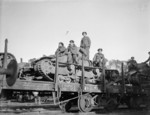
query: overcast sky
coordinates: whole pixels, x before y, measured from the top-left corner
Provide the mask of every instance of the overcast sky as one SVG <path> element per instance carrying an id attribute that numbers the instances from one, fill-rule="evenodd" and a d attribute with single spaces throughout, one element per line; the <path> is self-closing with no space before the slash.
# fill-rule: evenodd
<path id="1" fill-rule="evenodd" d="M 44 54 L 47 55 L 53 54 L 57 48 L 59 41 L 64 42 L 65 46 L 69 46 L 68 45 L 69 40 L 73 39 L 78 47 L 82 37 L 81 32 L 86 31 L 92 42 L 90 52 L 90 58 L 92 59 L 98 48 L 103 48 L 103 52 L 106 58 L 111 59 L 127 60 L 132 56 L 134 56 L 138 62 L 144 62 L 148 57 L 148 51 L 150 51 L 150 0 L 0 0 L 0 51 L 3 51 L 4 47 L 4 39 L 8 38 L 9 42 L 9 46 L 8 51 L 15 55 L 18 61 L 22 57 L 24 61 L 28 61 L 28 59 L 34 58 L 38 58 Z"/>

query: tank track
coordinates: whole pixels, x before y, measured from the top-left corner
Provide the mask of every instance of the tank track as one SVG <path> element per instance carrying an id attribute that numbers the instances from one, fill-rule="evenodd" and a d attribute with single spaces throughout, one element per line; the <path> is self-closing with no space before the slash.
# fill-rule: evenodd
<path id="1" fill-rule="evenodd" d="M 47 80 L 52 81 L 53 81 L 52 77 L 51 79 L 49 75 L 51 73 L 53 73 L 54 66 L 52 64 L 51 60 L 49 58 L 45 57 L 43 58 L 42 58 L 36 61 L 34 67 L 34 69 L 37 73 L 38 71 L 38 75 L 39 74 Z"/>

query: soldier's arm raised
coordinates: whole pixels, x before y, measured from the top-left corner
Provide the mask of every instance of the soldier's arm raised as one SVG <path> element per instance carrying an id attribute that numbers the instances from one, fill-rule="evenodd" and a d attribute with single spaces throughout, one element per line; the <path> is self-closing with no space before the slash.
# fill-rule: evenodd
<path id="1" fill-rule="evenodd" d="M 149 58 L 143 63 L 148 63 L 146 62 L 150 61 L 150 56 Z"/>

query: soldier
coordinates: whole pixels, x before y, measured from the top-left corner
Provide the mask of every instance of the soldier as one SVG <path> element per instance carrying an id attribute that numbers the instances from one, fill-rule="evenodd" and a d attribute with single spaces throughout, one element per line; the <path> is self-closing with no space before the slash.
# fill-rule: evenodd
<path id="1" fill-rule="evenodd" d="M 134 57 L 131 57 L 131 61 L 135 63 L 136 65 L 137 63 Z"/>
<path id="2" fill-rule="evenodd" d="M 135 69 L 137 69 L 137 63 L 134 57 L 132 56 L 130 60 L 127 62 L 128 66 L 129 71 L 130 70 Z"/>
<path id="3" fill-rule="evenodd" d="M 78 49 L 77 51 L 77 46 L 75 45 L 73 40 L 70 40 L 70 43 L 67 49 L 68 53 L 68 63 L 73 63 L 78 64 L 77 60 L 77 56 L 78 52 L 77 53 Z"/>
<path id="4" fill-rule="evenodd" d="M 128 63 L 132 63 L 135 67 L 137 64 L 137 63 L 134 57 L 132 56 L 130 60 L 129 59 Z"/>
<path id="5" fill-rule="evenodd" d="M 87 32 L 82 32 L 83 37 L 80 44 L 80 46 L 81 50 L 83 48 L 84 49 L 86 54 L 85 59 L 89 60 L 89 50 L 91 45 L 91 41 L 89 37 L 87 36 Z"/>
<path id="6" fill-rule="evenodd" d="M 60 57 L 66 55 L 66 52 L 67 50 L 62 42 L 59 42 L 59 44 L 58 48 L 55 53 L 55 56 L 58 52 L 58 57 Z"/>
<path id="7" fill-rule="evenodd" d="M 105 58 L 103 52 L 102 54 L 103 49 L 99 48 L 98 51 L 99 52 L 95 54 L 93 60 L 93 65 L 97 67 L 103 67 L 105 64 Z M 103 66 L 103 64 L 104 64 L 104 65 Z"/>
<path id="8" fill-rule="evenodd" d="M 147 63 L 148 62 L 149 67 L 150 65 L 150 52 L 148 52 L 149 56 L 149 58 L 143 63 Z"/>

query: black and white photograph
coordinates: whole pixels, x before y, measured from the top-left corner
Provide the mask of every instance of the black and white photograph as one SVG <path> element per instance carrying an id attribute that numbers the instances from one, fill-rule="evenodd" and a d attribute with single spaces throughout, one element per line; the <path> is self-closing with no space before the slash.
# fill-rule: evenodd
<path id="1" fill-rule="evenodd" d="M 0 0 L 0 115 L 150 115 L 150 0 Z"/>

